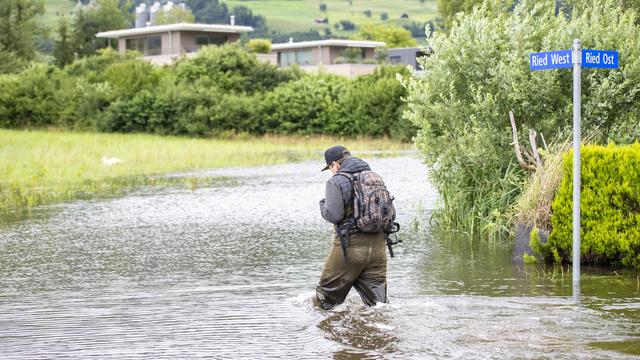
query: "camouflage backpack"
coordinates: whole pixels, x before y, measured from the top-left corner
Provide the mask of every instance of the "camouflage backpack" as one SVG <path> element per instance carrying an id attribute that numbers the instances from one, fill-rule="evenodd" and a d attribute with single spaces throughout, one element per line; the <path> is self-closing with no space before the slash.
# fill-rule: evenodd
<path id="1" fill-rule="evenodd" d="M 393 202 L 394 198 L 390 194 L 386 187 L 382 178 L 376 173 L 372 171 L 364 171 L 354 174 L 338 173 L 350 179 L 352 186 L 353 210 L 353 216 L 357 230 L 367 233 L 372 233 L 383 232 L 389 234 L 397 231 L 399 227 L 395 222 L 396 212 Z"/>

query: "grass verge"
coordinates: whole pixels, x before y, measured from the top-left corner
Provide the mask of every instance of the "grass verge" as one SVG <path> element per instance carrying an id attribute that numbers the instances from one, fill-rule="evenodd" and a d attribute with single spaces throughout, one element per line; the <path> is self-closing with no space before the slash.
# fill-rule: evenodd
<path id="1" fill-rule="evenodd" d="M 197 139 L 136 134 L 112 134 L 0 130 L 0 219 L 18 216 L 30 211 L 34 206 L 83 197 L 113 194 L 124 189 L 140 185 L 157 184 L 166 181 L 156 175 L 189 170 L 241 166 L 252 166 L 284 163 L 317 157 L 322 163 L 322 151 L 327 147 L 337 143 L 343 144 L 355 152 L 359 150 L 381 150 L 398 151 L 410 149 L 411 145 L 383 139 L 340 139 L 328 137 L 270 137 L 231 139 Z"/>

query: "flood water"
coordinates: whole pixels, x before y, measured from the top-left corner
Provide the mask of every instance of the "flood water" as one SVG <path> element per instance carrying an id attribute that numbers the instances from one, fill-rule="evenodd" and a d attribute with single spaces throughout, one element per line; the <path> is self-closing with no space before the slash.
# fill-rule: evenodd
<path id="1" fill-rule="evenodd" d="M 179 175 L 214 179 L 192 191 L 183 186 L 143 188 L 120 198 L 73 202 L 38 208 L 30 219 L 0 225 L 0 359 L 84 359 L 269 358 L 318 359 L 541 358 L 631 358 L 640 355 L 640 282 L 635 271 L 583 268 L 581 298 L 573 299 L 568 268 L 512 264 L 510 245 L 471 241 L 460 235 L 438 233 L 427 222 L 437 205 L 437 193 L 426 179 L 426 168 L 415 158 L 410 155 L 399 158 L 366 159 L 383 176 L 396 199 L 403 243 L 395 248 L 396 257 L 389 260 L 389 303 L 366 309 L 353 291 L 344 304 L 329 312 L 316 310 L 310 302 L 331 242 L 331 226 L 320 218 L 318 206 L 328 174 L 320 173 L 321 161 L 265 167 L 220 170 Z"/>

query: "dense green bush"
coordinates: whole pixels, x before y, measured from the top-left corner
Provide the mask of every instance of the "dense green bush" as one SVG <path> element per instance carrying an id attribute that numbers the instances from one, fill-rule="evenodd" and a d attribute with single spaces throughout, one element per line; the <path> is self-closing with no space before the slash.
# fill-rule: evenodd
<path id="1" fill-rule="evenodd" d="M 301 76 L 300 71 L 294 68 L 281 70 L 274 66 L 258 61 L 256 55 L 248 52 L 240 46 L 232 44 L 221 46 L 210 46 L 200 49 L 194 58 L 181 60 L 176 66 L 176 72 L 178 80 L 192 82 L 197 81 L 206 83 L 212 87 L 216 87 L 226 92 L 243 92 L 250 93 L 272 89 L 282 83 L 296 79 Z"/>
<path id="2" fill-rule="evenodd" d="M 278 129 L 275 131 L 287 134 L 313 134 L 329 132 L 334 133 L 342 133 L 343 129 L 347 131 L 344 121 L 340 116 L 339 97 L 345 92 L 348 80 L 340 77 L 328 75 L 319 75 L 317 76 L 308 76 L 281 86 L 266 95 L 262 103 L 263 125 L 264 129 Z"/>
<path id="3" fill-rule="evenodd" d="M 57 120 L 60 106 L 56 99 L 61 77 L 60 71 L 53 66 L 41 64 L 33 64 L 18 74 L 0 75 L 0 126 L 4 127 L 17 128 L 47 126 L 55 124 Z"/>
<path id="4" fill-rule="evenodd" d="M 640 268 L 640 143 L 635 145 L 619 147 L 586 146 L 582 148 L 581 232 L 581 260 L 590 263 L 611 263 Z M 572 183 L 573 155 L 571 151 L 564 156 L 562 183 L 553 202 L 552 231 L 546 245 L 538 244 L 534 246 L 546 259 L 572 261 L 572 198 L 573 188 Z"/>
<path id="5" fill-rule="evenodd" d="M 269 54 L 271 51 L 271 47 L 272 45 L 271 40 L 267 39 L 252 39 L 247 43 L 247 48 L 252 52 L 263 54 Z"/>
<path id="6" fill-rule="evenodd" d="M 390 136 L 410 140 L 414 130 L 400 115 L 404 107 L 401 99 L 405 92 L 396 78 L 396 72 L 407 71 L 400 67 L 383 67 L 370 76 L 363 76 L 353 81 L 337 76 L 304 74 L 296 67 L 283 69 L 257 60 L 255 55 L 234 44 L 221 47 L 208 47 L 191 59 L 183 59 L 173 66 L 157 67 L 141 59 L 138 53 L 120 54 L 110 49 L 102 50 L 96 55 L 78 60 L 61 70 L 51 66 L 37 65 L 17 74 L 0 75 L 0 127 L 27 127 L 52 126 L 109 132 L 137 132 L 197 136 L 237 133 L 331 134 L 340 135 Z"/>
<path id="7" fill-rule="evenodd" d="M 162 69 L 142 59 L 137 58 L 135 59 L 126 59 L 106 66 L 99 74 L 96 78 L 96 82 L 108 83 L 114 92 L 116 98 L 127 99 L 131 98 L 136 94 L 144 90 L 155 91 L 162 77 Z"/>
<path id="8" fill-rule="evenodd" d="M 407 75 L 409 71 L 404 66 L 383 66 L 376 69 L 372 75 L 359 77 L 352 81 L 345 93 L 341 98 L 342 117 L 347 124 L 338 124 L 344 128 L 328 128 L 329 132 L 353 135 L 386 136 L 405 141 L 409 141 L 415 133 L 415 127 L 406 119 L 401 116 L 406 107 L 402 98 L 406 96 L 406 91 L 397 79 L 397 74 Z"/>
<path id="9" fill-rule="evenodd" d="M 554 1 L 522 0 L 511 14 L 501 12 L 498 0 L 486 0 L 482 6 L 466 16 L 457 17 L 449 35 L 437 33 L 429 40 L 433 55 L 420 61 L 425 71 L 403 81 L 408 90 L 407 118 L 419 127 L 417 144 L 431 168 L 430 174 L 444 201 L 444 207 L 439 218 L 441 223 L 473 233 L 493 234 L 511 229 L 507 214 L 520 192 L 526 175 L 515 166 L 508 112 L 513 109 L 521 132 L 521 143 L 525 143 L 526 131 L 532 128 L 542 132 L 550 143 L 570 129 L 572 114 L 572 77 L 570 69 L 530 72 L 528 54 L 532 52 L 570 48 L 574 38 L 581 38 L 584 48 L 620 50 L 620 70 L 583 69 L 583 128 L 585 132 L 598 127 L 604 135 L 599 141 L 613 140 L 618 142 L 631 141 L 634 135 L 634 120 L 640 112 L 640 28 L 634 25 L 634 13 L 622 11 L 615 0 L 593 1 L 585 12 L 576 11 L 570 19 L 563 14 L 555 15 Z"/>
<path id="10" fill-rule="evenodd" d="M 0 74 L 4 74 L 13 73 L 17 72 L 23 69 L 25 65 L 25 61 L 12 51 L 6 50 L 0 44 Z"/>

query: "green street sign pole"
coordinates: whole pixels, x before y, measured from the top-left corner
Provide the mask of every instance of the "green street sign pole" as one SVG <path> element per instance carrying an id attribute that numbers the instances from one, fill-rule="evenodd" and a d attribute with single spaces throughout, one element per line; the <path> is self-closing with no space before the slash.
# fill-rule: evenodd
<path id="1" fill-rule="evenodd" d="M 581 78 L 582 56 L 582 46 L 580 40 L 575 39 L 572 46 L 573 78 L 573 181 L 573 271 L 572 275 L 573 283 L 573 297 L 577 299 L 580 294 L 580 211 L 581 169 L 581 155 L 580 151 L 581 135 Z"/>

